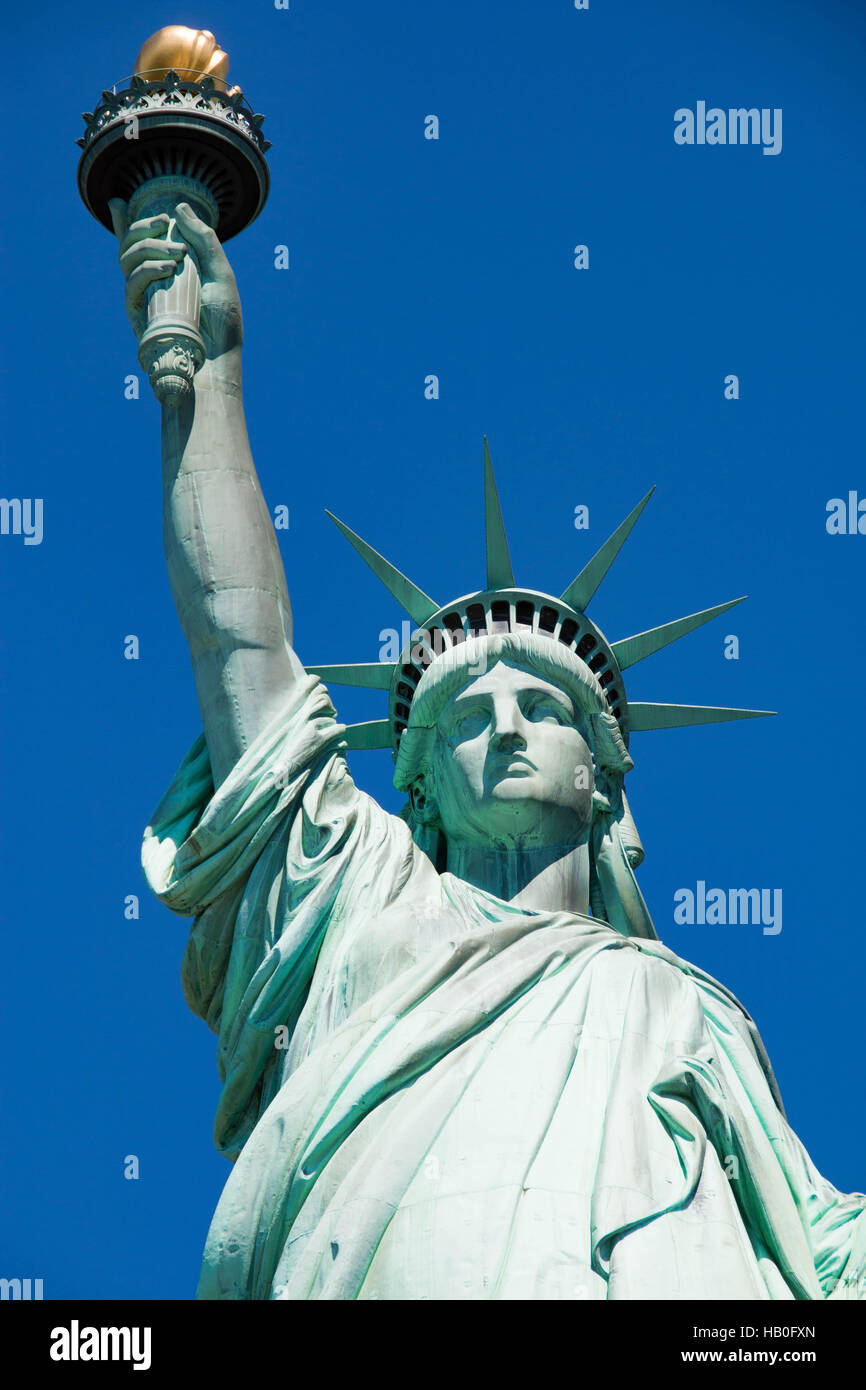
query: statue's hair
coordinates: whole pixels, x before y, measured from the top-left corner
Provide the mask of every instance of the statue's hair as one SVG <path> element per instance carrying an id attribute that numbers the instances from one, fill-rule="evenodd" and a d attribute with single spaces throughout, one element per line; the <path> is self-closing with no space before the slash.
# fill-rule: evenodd
<path id="1" fill-rule="evenodd" d="M 452 697 L 502 659 L 549 681 L 572 697 L 581 731 L 591 751 L 594 772 L 593 825 L 590 840 L 590 901 L 593 915 L 606 920 L 625 935 L 657 936 L 632 872 L 645 856 L 623 789 L 624 775 L 634 767 L 615 717 L 611 713 L 602 688 L 595 675 L 573 650 L 547 637 L 529 633 L 507 633 L 470 638 L 437 657 L 424 672 L 411 703 L 408 725 L 400 741 L 394 777 L 395 788 L 407 792 L 422 779 L 436 787 L 435 764 L 438 720 Z M 416 842 L 441 872 L 445 867 L 445 841 L 441 828 L 418 817 L 409 801 L 402 813 Z"/>

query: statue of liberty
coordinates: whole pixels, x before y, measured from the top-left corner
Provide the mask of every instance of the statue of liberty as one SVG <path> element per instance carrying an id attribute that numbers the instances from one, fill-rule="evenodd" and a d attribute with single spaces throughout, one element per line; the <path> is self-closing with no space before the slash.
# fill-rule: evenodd
<path id="1" fill-rule="evenodd" d="M 163 410 L 164 534 L 169 576 L 192 661 L 204 732 L 184 760 L 144 836 L 143 863 L 151 887 L 171 910 L 195 919 L 183 963 L 185 999 L 217 1035 L 222 1092 L 215 1123 L 216 1146 L 234 1163 L 208 1234 L 198 1294 L 203 1299 L 301 1300 L 694 1299 L 809 1300 L 862 1297 L 866 1284 L 866 1195 L 838 1193 L 816 1170 L 787 1121 L 769 1062 L 752 1019 L 725 987 L 660 944 L 634 875 L 643 853 L 624 790 L 630 733 L 761 713 L 628 701 L 622 671 L 731 606 L 726 603 L 610 645 L 585 610 L 648 499 L 644 498 L 559 598 L 515 586 L 495 483 L 485 445 L 486 588 L 442 607 L 340 522 L 340 529 L 408 612 L 417 629 L 397 663 L 305 668 L 293 650 L 290 605 L 276 537 L 250 455 L 241 394 L 242 315 L 234 277 L 217 235 L 183 203 L 175 214 L 132 220 L 119 199 L 111 204 L 132 325 L 141 337 L 147 287 L 174 273 L 191 247 L 201 268 L 204 361 L 187 403 Z M 388 814 L 349 776 L 346 748 L 393 747 L 396 787 L 408 797 L 402 816 Z M 324 680 L 388 690 L 389 717 L 348 728 L 337 722 Z"/>

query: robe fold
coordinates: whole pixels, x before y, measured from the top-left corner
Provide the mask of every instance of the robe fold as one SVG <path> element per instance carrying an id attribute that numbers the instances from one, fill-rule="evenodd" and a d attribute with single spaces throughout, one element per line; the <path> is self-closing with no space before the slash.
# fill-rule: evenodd
<path id="1" fill-rule="evenodd" d="M 234 1163 L 207 1238 L 198 1296 L 207 1299 L 820 1299 L 866 1297 L 866 1195 L 842 1195 L 819 1175 L 787 1122 L 768 1059 L 750 1015 L 723 986 L 655 941 L 626 937 L 604 921 L 567 912 L 526 911 L 436 870 L 401 821 L 356 787 L 345 764 L 343 732 L 322 682 L 307 676 L 215 793 L 204 737 L 195 742 L 146 831 L 142 860 L 150 886 L 170 909 L 195 918 L 182 968 L 186 1000 L 218 1035 L 218 1065 L 224 1086 L 215 1121 L 216 1146 Z"/>

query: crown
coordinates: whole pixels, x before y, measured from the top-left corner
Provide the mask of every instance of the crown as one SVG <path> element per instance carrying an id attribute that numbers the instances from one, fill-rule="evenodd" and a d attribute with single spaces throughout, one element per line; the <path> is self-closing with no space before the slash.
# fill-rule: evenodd
<path id="1" fill-rule="evenodd" d="M 609 709 L 617 721 L 627 746 L 631 732 L 697 725 L 771 715 L 775 711 L 628 701 L 622 672 L 744 601 L 743 596 L 610 643 L 585 612 L 655 489 L 645 495 L 558 598 L 537 590 L 516 588 L 502 514 L 486 437 L 484 441 L 484 498 L 486 554 L 486 588 L 441 606 L 331 513 L 327 513 L 417 626 L 398 660 L 338 665 L 308 665 L 304 670 L 334 684 L 388 690 L 389 717 L 347 726 L 346 741 L 350 749 L 392 748 L 395 759 L 410 716 L 412 700 L 425 671 L 441 654 L 472 638 L 508 633 L 534 634 L 564 645 L 589 667 L 603 689 Z"/>

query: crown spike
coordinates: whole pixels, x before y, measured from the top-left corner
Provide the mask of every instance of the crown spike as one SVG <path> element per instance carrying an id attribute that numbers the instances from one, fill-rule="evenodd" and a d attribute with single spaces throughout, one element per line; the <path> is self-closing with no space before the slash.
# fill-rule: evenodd
<path id="1" fill-rule="evenodd" d="M 655 489 L 654 486 L 619 526 L 561 595 L 561 600 L 580 612 L 585 611 Z"/>
<path id="2" fill-rule="evenodd" d="M 746 596 L 742 597 L 672 621 L 651 630 L 614 642 L 611 649 L 621 669 L 624 670 L 683 637 L 712 619 L 744 601 Z"/>
<path id="3" fill-rule="evenodd" d="M 396 663 L 386 662 L 304 666 L 308 674 L 319 676 L 323 681 L 341 685 L 388 690 L 396 667 Z"/>
<path id="4" fill-rule="evenodd" d="M 429 618 L 437 611 L 440 606 L 335 516 L 326 509 L 326 513 L 350 542 L 359 554 L 418 627 L 423 627 Z"/>
<path id="5" fill-rule="evenodd" d="M 359 750 L 366 751 L 392 747 L 391 722 L 387 719 L 368 721 L 347 726 L 344 737 L 349 750 Z"/>
<path id="6" fill-rule="evenodd" d="M 651 703 L 629 703 L 629 724 L 632 732 L 691 726 L 742 719 L 775 715 L 775 711 Z"/>
<path id="7" fill-rule="evenodd" d="M 514 578 L 502 513 L 486 436 L 483 447 L 484 457 L 484 496 L 487 590 L 514 588 Z"/>

